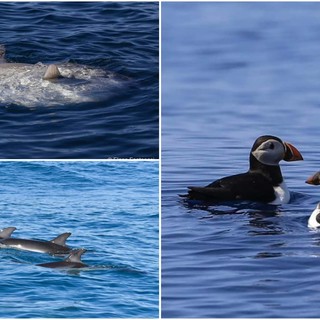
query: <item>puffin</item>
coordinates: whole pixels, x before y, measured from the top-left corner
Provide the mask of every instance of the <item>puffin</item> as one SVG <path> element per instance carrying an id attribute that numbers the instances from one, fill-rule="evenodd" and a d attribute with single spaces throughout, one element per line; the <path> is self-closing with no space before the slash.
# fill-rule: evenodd
<path id="1" fill-rule="evenodd" d="M 280 160 L 289 161 L 295 161 L 304 160 L 298 149 L 288 142 L 283 142 L 280 138 L 270 135 L 264 135 L 257 138 L 254 143 L 250 152 L 249 161 L 249 169 L 247 172 L 225 177 L 217 180 L 204 187 L 200 187 L 192 186 L 188 187 L 188 194 L 182 195 L 190 200 L 201 200 L 207 202 L 217 202 L 238 200 L 243 201 L 247 200 L 260 202 L 277 205 L 288 203 L 290 200 L 290 193 L 284 181 L 279 164 Z"/>
<path id="2" fill-rule="evenodd" d="M 308 220 L 308 227 L 311 228 L 316 228 L 320 227 L 320 203 L 318 203 L 316 207 L 310 216 Z M 316 173 L 307 179 L 306 182 L 307 183 L 311 185 L 319 185 L 320 183 L 320 172 L 316 172 Z"/>

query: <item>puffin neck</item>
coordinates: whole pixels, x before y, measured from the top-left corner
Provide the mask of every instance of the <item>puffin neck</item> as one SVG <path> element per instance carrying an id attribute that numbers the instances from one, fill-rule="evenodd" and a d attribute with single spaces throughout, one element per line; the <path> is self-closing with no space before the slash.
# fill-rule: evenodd
<path id="1" fill-rule="evenodd" d="M 257 171 L 265 176 L 269 179 L 271 180 L 273 185 L 278 185 L 283 182 L 283 179 L 280 167 L 279 165 L 274 166 L 268 165 L 266 165 L 260 162 L 251 154 L 250 155 L 250 167 L 249 172 L 257 172 Z"/>

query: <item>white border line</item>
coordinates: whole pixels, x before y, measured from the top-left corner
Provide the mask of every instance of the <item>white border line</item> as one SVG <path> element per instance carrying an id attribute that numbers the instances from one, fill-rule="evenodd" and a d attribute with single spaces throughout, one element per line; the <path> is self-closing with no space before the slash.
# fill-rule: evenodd
<path id="1" fill-rule="evenodd" d="M 161 90 L 161 4 L 162 0 L 133 0 L 107 0 L 107 2 L 151 2 L 158 3 L 159 38 L 159 43 L 158 47 L 159 53 L 159 79 L 158 77 L 159 85 L 159 100 L 158 104 L 159 120 L 159 127 L 158 158 L 120 158 L 116 157 L 92 159 L 53 159 L 0 159 L 0 162 L 158 162 L 158 186 L 159 190 L 158 201 L 158 213 L 159 217 L 158 224 L 158 235 L 159 239 L 158 246 L 158 264 L 159 268 L 158 273 L 158 283 L 159 289 L 158 304 L 158 319 L 161 319 L 161 303 L 162 297 L 161 284 L 161 238 L 162 234 L 161 221 L 162 214 L 161 213 L 161 189 L 162 185 L 161 182 L 162 174 L 161 176 L 162 160 L 162 144 L 161 135 L 162 131 L 161 106 L 162 105 L 161 98 L 162 91 Z M 101 2 L 101 0 L 65 0 L 65 2 L 78 2 L 84 1 L 97 2 Z M 38 0 L 34 2 L 63 2 L 60 0 Z M 24 2 L 27 0 L 17 0 L 13 1 L 7 0 L 0 0 L 0 2 Z M 164 1 L 167 2 L 185 2 L 183 1 L 176 0 L 174 1 Z M 49 318 L 45 320 L 55 319 L 57 318 Z M 109 318 L 113 320 L 118 318 Z M 157 318 L 152 318 L 153 320 Z"/>
<path id="2" fill-rule="evenodd" d="M 149 158 L 105 158 L 89 159 L 76 159 L 78 158 L 72 159 L 62 159 L 64 158 L 58 159 L 12 159 L 8 158 L 10 159 L 0 159 L 0 162 L 141 162 L 159 162 L 159 159 L 153 158 L 155 159 Z"/>
<path id="3" fill-rule="evenodd" d="M 159 299 L 158 316 L 160 320 L 161 318 L 162 312 L 161 308 L 162 304 L 162 258 L 161 260 L 162 254 L 161 246 L 162 244 L 162 226 L 161 222 L 162 214 L 161 215 L 162 195 L 161 191 L 162 183 L 162 138 L 161 140 L 162 134 L 162 116 L 161 118 L 162 110 L 162 98 L 161 100 L 162 94 L 161 76 L 162 56 L 161 50 L 162 48 L 161 43 L 162 31 L 161 33 L 162 25 L 162 5 L 161 0 L 159 2 L 159 43 L 159 49 L 158 47 L 159 53 L 159 147 L 158 145 L 159 153 L 159 171 L 158 169 L 159 175 L 158 174 L 159 182 L 159 208 L 158 212 L 159 216 L 159 221 L 158 225 L 159 229 L 159 249 L 158 247 L 159 255 L 159 273 L 158 271 L 159 277 L 158 281 L 159 283 Z"/>

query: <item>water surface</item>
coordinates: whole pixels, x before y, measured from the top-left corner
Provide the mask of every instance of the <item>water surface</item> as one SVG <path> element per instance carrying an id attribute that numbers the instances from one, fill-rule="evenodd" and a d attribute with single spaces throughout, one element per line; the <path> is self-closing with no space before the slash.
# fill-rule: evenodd
<path id="1" fill-rule="evenodd" d="M 86 248 L 87 252 L 82 257 L 82 261 L 89 267 L 79 270 L 63 270 L 44 268 L 36 265 L 43 263 L 57 261 L 63 259 L 45 254 L 8 249 L 0 249 L 0 255 L 2 275 L 1 279 L 0 318 L 157 318 L 159 301 L 158 256 L 159 233 L 158 220 L 158 162 L 98 162 L 0 162 L 1 183 L 0 228 L 11 226 L 18 228 L 11 237 L 50 240 L 65 232 L 72 232 L 66 243 L 73 248 Z"/>
<path id="2" fill-rule="evenodd" d="M 38 64 L 46 65 L 54 63 L 62 66 L 62 74 L 67 77 L 75 77 L 77 81 L 62 81 L 50 82 L 41 80 L 44 69 L 19 70 L 14 74 L 0 72 L 0 111 L 1 121 L 0 158 L 36 159 L 69 158 L 101 159 L 110 158 L 158 158 L 159 114 L 158 98 L 159 94 L 159 67 L 158 63 L 159 49 L 159 22 L 157 2 L 45 2 L 40 4 L 36 2 L 1 2 L 0 7 L 1 14 L 0 25 L 0 43 L 5 45 L 7 61 L 15 63 Z"/>
<path id="3" fill-rule="evenodd" d="M 162 317 L 209 318 L 319 317 L 318 296 L 320 247 L 320 234 L 307 228 L 307 220 L 320 198 L 320 188 L 305 185 L 306 178 L 320 169 L 318 157 L 320 82 L 319 37 L 320 5 L 316 3 L 162 3 L 162 237 Z M 203 186 L 221 177 L 247 171 L 249 151 L 255 139 L 264 134 L 275 135 L 295 145 L 306 159 L 302 162 L 281 163 L 283 175 L 292 193 L 291 203 L 281 206 L 271 206 L 246 202 L 217 204 L 212 206 L 192 205 L 184 202 L 177 196 L 186 192 L 188 185 Z"/>

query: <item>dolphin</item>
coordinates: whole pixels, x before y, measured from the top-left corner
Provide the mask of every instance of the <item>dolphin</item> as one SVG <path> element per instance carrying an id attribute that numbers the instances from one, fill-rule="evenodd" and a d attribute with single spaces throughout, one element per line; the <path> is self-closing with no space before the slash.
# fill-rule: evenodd
<path id="1" fill-rule="evenodd" d="M 35 252 L 46 253 L 52 255 L 64 255 L 70 253 L 72 249 L 65 244 L 66 240 L 72 233 L 63 233 L 50 241 L 38 240 L 23 239 L 17 238 L 12 238 L 8 237 L 0 240 L 0 248 L 9 248 L 18 249 L 22 250 Z"/>
<path id="2" fill-rule="evenodd" d="M 38 264 L 36 265 L 48 268 L 81 268 L 88 267 L 88 265 L 84 264 L 81 260 L 81 255 L 87 251 L 88 250 L 81 248 L 83 249 L 78 249 L 72 250 L 68 257 L 64 260 L 63 261 L 46 263 Z"/>
<path id="3" fill-rule="evenodd" d="M 11 234 L 17 229 L 14 227 L 9 227 L 2 229 L 0 232 L 0 242 L 3 238 L 4 239 L 10 238 Z"/>

